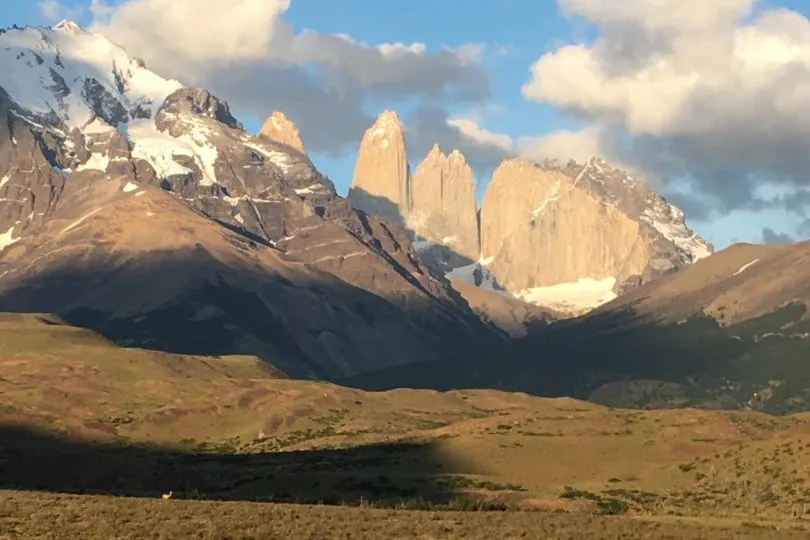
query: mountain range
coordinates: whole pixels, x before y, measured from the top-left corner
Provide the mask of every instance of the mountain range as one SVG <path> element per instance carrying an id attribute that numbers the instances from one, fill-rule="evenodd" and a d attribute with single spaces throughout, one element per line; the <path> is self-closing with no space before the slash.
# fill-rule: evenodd
<path id="1" fill-rule="evenodd" d="M 280 111 L 272 112 L 258 134 L 248 133 L 220 98 L 161 76 L 109 40 L 67 21 L 50 28 L 0 29 L 0 312 L 53 313 L 68 323 L 89 328 L 122 345 L 193 355 L 255 355 L 293 377 L 323 379 L 375 389 L 407 386 L 434 388 L 490 387 L 547 395 L 568 395 L 617 406 L 747 408 L 784 412 L 809 408 L 810 371 L 805 371 L 807 244 L 775 246 L 736 245 L 719 252 L 687 226 L 683 213 L 639 179 L 595 157 L 584 163 L 508 159 L 495 170 L 479 208 L 472 170 L 462 152 L 435 147 L 412 169 L 404 127 L 395 111 L 383 111 L 361 139 L 351 188 L 346 199 L 314 165 L 293 122 Z"/>
<path id="2" fill-rule="evenodd" d="M 354 206 L 404 224 L 423 260 L 436 272 L 568 315 L 579 315 L 645 283 L 678 270 L 710 255 L 714 248 L 686 225 L 683 212 L 633 176 L 594 157 L 584 164 L 536 163 L 520 159 L 505 160 L 494 172 L 479 209 L 476 204 L 473 171 L 458 149 L 446 154 L 436 144 L 411 174 L 406 148 L 406 133 L 396 113 L 385 110 L 366 132 L 360 145 L 353 182 L 348 197 Z"/>

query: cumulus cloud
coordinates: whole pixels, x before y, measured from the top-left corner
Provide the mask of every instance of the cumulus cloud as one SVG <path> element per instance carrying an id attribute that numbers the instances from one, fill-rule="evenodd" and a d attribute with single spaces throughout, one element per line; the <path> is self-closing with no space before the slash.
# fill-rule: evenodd
<path id="1" fill-rule="evenodd" d="M 205 87 L 227 100 L 237 109 L 261 118 L 274 109 L 284 110 L 298 125 L 307 146 L 311 151 L 335 155 L 355 149 L 363 132 L 380 109 L 401 103 L 412 103 L 414 99 L 428 101 L 443 112 L 450 103 L 485 101 L 490 95 L 490 80 L 478 62 L 485 49 L 477 43 L 430 51 L 424 44 L 384 43 L 373 45 L 359 42 L 344 34 L 323 34 L 309 29 L 296 33 L 283 17 L 290 5 L 290 0 L 207 0 L 202 10 L 197 0 L 130 0 L 112 7 L 96 0 L 94 30 L 107 34 L 162 75 L 178 79 L 191 86 Z"/>
<path id="2" fill-rule="evenodd" d="M 457 149 L 463 153 L 469 163 L 479 175 L 484 175 L 491 171 L 504 159 L 516 155 L 515 144 L 509 136 L 492 132 L 482 128 L 474 118 L 464 117 L 451 118 L 443 108 L 424 104 L 416 109 L 406 119 L 408 151 L 411 156 L 418 156 L 415 161 L 421 160 L 435 142 L 446 152 Z"/>
<path id="3" fill-rule="evenodd" d="M 597 156 L 613 161 L 616 156 L 611 156 L 602 139 L 599 129 L 594 126 L 578 131 L 563 130 L 540 136 L 524 137 L 519 140 L 518 144 L 522 155 L 530 159 L 541 161 L 546 159 L 557 160 L 564 163 L 571 159 L 581 162 L 586 161 L 592 157 Z"/>
<path id="4" fill-rule="evenodd" d="M 489 145 L 502 148 L 505 153 L 510 153 L 514 151 L 514 142 L 510 136 L 490 131 L 480 126 L 475 120 L 468 118 L 451 118 L 446 122 L 451 126 L 457 129 L 461 135 L 469 139 L 485 145 Z"/>
<path id="5" fill-rule="evenodd" d="M 554 105 L 588 125 L 604 127 L 622 144 L 612 147 L 622 161 L 681 186 L 704 205 L 723 213 L 760 206 L 781 205 L 788 211 L 805 213 L 806 205 L 789 204 L 793 197 L 762 199 L 757 188 L 765 182 L 791 194 L 810 186 L 810 153 L 806 149 L 810 134 L 810 21 L 799 13 L 785 9 L 758 9 L 755 0 L 628 0 L 617 2 L 598 0 L 557 0 L 564 11 L 572 17 L 586 20 L 599 31 L 593 43 L 566 45 L 541 56 L 531 67 L 531 78 L 521 89 L 526 98 Z M 560 133 L 523 144 L 553 150 L 589 144 L 588 128 L 582 134 Z"/>

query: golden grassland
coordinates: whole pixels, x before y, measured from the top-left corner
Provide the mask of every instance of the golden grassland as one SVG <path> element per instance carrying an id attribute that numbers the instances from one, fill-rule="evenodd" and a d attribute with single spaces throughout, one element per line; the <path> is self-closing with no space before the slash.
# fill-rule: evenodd
<path id="1" fill-rule="evenodd" d="M 23 538 L 33 540 L 80 538 L 84 540 L 137 539 L 153 538 L 158 539 L 240 540 L 245 539 L 280 540 L 315 539 L 377 540 L 384 538 L 406 539 L 485 540 L 504 539 L 605 540 L 805 540 L 807 531 L 775 526 L 749 523 L 742 525 L 686 523 L 644 520 L 628 517 L 607 517 L 578 513 L 538 511 L 530 512 L 446 512 L 229 502 L 177 501 L 5 492 L 0 492 L 0 540 Z"/>
<path id="2" fill-rule="evenodd" d="M 90 332 L 34 315 L 0 315 L 0 490 L 0 538 L 381 538 L 492 538 L 807 538 L 810 534 L 810 415 L 775 417 L 747 412 L 613 410 L 580 401 L 476 390 L 441 393 L 406 389 L 373 393 L 308 381 L 292 381 L 253 357 L 210 358 L 183 356 L 117 347 Z M 173 490 L 172 501 L 159 500 L 160 492 Z"/>

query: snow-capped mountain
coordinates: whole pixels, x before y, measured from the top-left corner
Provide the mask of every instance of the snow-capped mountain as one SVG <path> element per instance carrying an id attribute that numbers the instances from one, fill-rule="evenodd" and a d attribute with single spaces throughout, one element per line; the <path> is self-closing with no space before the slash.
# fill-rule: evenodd
<path id="1" fill-rule="evenodd" d="M 441 358 L 460 343 L 479 343 L 502 339 L 502 334 L 482 321 L 442 281 L 431 276 L 410 247 L 404 230 L 353 210 L 301 150 L 267 136 L 248 134 L 223 102 L 203 89 L 188 89 L 179 82 L 163 78 L 103 36 L 86 31 L 74 23 L 63 22 L 51 28 L 15 28 L 0 31 L 0 310 L 56 312 L 71 322 L 92 327 L 119 341 L 169 350 L 212 354 L 249 353 L 268 358 L 292 375 L 335 377 L 418 360 Z"/>
<path id="2" fill-rule="evenodd" d="M 108 126 L 116 127 L 131 121 L 154 118 L 159 108 L 170 94 L 183 86 L 177 81 L 164 79 L 146 68 L 143 62 L 132 58 L 121 48 L 100 35 L 87 32 L 73 22 L 64 21 L 51 28 L 26 28 L 18 30 L 3 30 L 0 36 L 0 61 L 4 68 L 0 75 L 0 84 L 17 106 L 25 112 L 24 118 L 44 124 L 66 136 L 73 129 L 90 132 Z"/>

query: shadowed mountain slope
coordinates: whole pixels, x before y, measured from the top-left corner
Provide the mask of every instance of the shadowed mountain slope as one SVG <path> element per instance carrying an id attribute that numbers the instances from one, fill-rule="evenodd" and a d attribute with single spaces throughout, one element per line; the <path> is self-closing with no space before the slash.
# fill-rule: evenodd
<path id="1" fill-rule="evenodd" d="M 420 366 L 393 368 L 346 381 L 367 388 L 387 388 L 393 384 L 433 388 L 494 388 L 523 391 L 544 396 L 571 396 L 617 406 L 649 408 L 687 407 L 752 409 L 780 413 L 810 409 L 810 326 L 806 307 L 810 304 L 809 270 L 810 242 L 776 246 L 734 245 L 669 276 L 648 284 L 580 318 L 558 322 L 513 343 L 495 358 L 484 352 L 475 362 L 466 361 L 467 370 L 451 363 L 437 369 Z"/>

